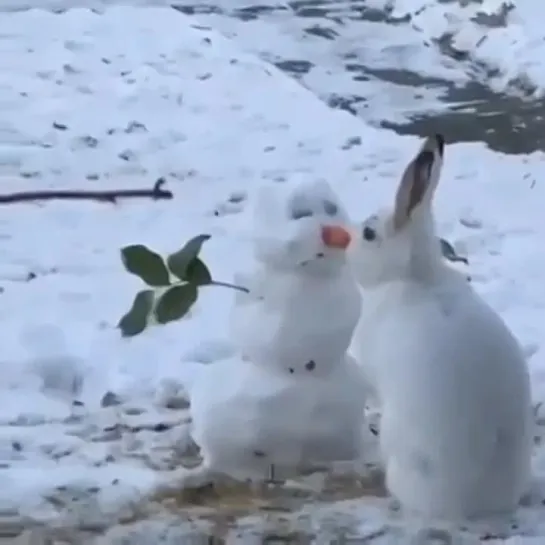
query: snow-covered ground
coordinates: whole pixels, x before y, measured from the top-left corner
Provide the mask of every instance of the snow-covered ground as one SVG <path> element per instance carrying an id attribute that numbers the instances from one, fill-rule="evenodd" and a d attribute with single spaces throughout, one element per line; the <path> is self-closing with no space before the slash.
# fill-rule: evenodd
<path id="1" fill-rule="evenodd" d="M 545 77 L 541 62 L 544 32 L 535 16 L 535 0 L 521 0 L 513 4 L 499 0 L 479 2 L 420 0 L 323 0 L 280 3 L 259 2 L 257 7 L 247 0 L 215 0 L 203 4 L 192 0 L 178 0 L 174 3 L 186 13 L 198 13 L 200 18 L 267 60 L 278 64 L 329 103 L 337 105 L 344 99 L 357 114 L 376 125 L 384 121 L 400 122 L 411 116 L 428 114 L 445 110 L 445 103 L 455 100 L 461 89 L 470 84 L 483 85 L 498 93 L 504 93 L 530 100 L 543 96 Z"/>
<path id="2" fill-rule="evenodd" d="M 367 120 L 377 125 L 385 121 L 400 123 L 407 118 L 445 111 L 446 104 L 468 99 L 460 90 L 473 85 L 472 100 L 482 100 L 483 89 L 490 89 L 498 95 L 507 94 L 531 102 L 544 97 L 545 75 L 542 69 L 543 29 L 539 17 L 534 17 L 539 4 L 534 0 L 441 1 L 437 0 L 292 0 L 288 2 L 239 0 L 210 0 L 206 2 L 189 0 L 4 0 L 1 9 L 20 10 L 37 5 L 56 10 L 85 5 L 101 11 L 114 4 L 149 5 L 173 4 L 185 13 L 198 14 L 200 20 L 231 37 L 236 37 L 239 44 L 270 62 L 276 63 L 329 103 L 337 106 L 346 104 Z"/>
<path id="3" fill-rule="evenodd" d="M 108 527 L 121 518 L 130 521 L 150 518 L 140 503 L 160 484 L 171 481 L 188 445 L 186 408 L 168 408 L 167 392 L 183 373 L 184 360 L 216 361 L 224 351 L 231 292 L 214 287 L 203 293 L 190 319 L 152 330 L 130 341 L 121 339 L 115 325 L 141 284 L 122 269 L 119 248 L 129 243 L 144 243 L 163 253 L 177 249 L 187 238 L 200 233 L 212 234 L 203 255 L 217 279 L 229 281 L 236 269 L 253 267 L 249 256 L 250 208 L 257 186 L 301 177 L 329 179 L 354 217 L 364 216 L 391 197 L 400 170 L 417 145 L 417 140 L 372 128 L 346 112 L 331 110 L 309 91 L 198 20 L 165 8 L 110 7 L 102 14 L 79 8 L 56 15 L 42 10 L 20 11 L 0 16 L 0 193 L 44 188 L 99 189 L 150 187 L 162 175 L 176 197 L 171 201 L 120 201 L 117 205 L 83 202 L 3 205 L 0 220 L 0 324 L 2 328 L 2 361 L 0 419 L 0 535 L 9 521 L 34 520 L 61 527 Z M 544 311 L 545 299 L 541 245 L 545 231 L 543 211 L 545 162 L 542 152 L 523 157 L 503 156 L 475 144 L 449 146 L 443 183 L 436 202 L 440 232 L 468 255 L 474 284 L 517 332 L 531 363 L 535 401 L 545 401 Z M 385 499 L 360 499 L 305 508 L 294 518 L 309 532 L 328 538 L 337 526 L 347 525 L 354 536 L 377 532 L 376 543 L 404 542 L 395 520 L 387 517 Z M 511 544 L 529 544 L 545 538 L 545 520 L 539 492 L 514 525 Z M 162 517 L 139 529 L 142 543 L 155 542 Z M 536 491 L 545 473 L 545 457 L 536 449 Z M 256 527 L 268 532 L 281 522 L 271 515 Z M 107 391 L 119 395 L 119 404 L 102 408 Z M 229 203 L 230 196 L 244 192 L 245 198 L 238 204 Z M 385 524 L 395 529 L 384 534 L 378 531 Z"/>

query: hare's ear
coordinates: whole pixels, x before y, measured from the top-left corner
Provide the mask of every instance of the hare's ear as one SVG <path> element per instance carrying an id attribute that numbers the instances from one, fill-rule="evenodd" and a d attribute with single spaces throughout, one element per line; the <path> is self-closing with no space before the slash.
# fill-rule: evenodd
<path id="1" fill-rule="evenodd" d="M 444 139 L 440 134 L 427 138 L 418 154 L 409 164 L 405 170 L 396 194 L 394 214 L 394 228 L 398 230 L 404 227 L 409 221 L 414 210 L 421 205 L 429 206 L 438 183 L 442 165 L 444 146 Z"/>

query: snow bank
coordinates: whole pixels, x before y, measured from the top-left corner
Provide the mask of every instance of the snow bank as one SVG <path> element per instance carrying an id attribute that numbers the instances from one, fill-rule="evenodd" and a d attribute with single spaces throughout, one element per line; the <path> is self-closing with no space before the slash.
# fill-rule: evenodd
<path id="1" fill-rule="evenodd" d="M 176 3 L 182 9 L 196 12 L 199 20 L 216 28 L 268 61 L 277 64 L 329 103 L 351 108 L 363 118 L 378 125 L 385 120 L 401 124 L 412 117 L 442 112 L 453 97 L 462 95 L 458 90 L 469 85 L 469 93 L 478 94 L 480 86 L 531 100 L 542 97 L 545 84 L 542 67 L 543 31 L 535 16 L 538 5 L 534 0 L 524 0 L 514 3 L 492 0 L 484 2 L 442 2 L 434 0 L 364 0 L 335 0 L 313 3 L 267 4 L 260 9 L 247 0 L 216 0 L 198 8 L 189 0 L 182 0 Z"/>
<path id="2" fill-rule="evenodd" d="M 535 17 L 538 6 L 536 0 L 522 0 L 515 2 L 500 0 L 487 0 L 483 2 L 465 2 L 447 3 L 432 1 L 419 2 L 416 6 L 413 0 L 377 0 L 376 4 L 388 9 L 390 17 L 400 20 L 408 18 L 410 27 L 428 40 L 436 41 L 453 59 L 465 59 L 463 66 L 470 77 L 487 83 L 498 92 L 507 91 L 529 97 L 542 96 L 545 91 L 545 77 L 543 71 L 543 28 Z"/>

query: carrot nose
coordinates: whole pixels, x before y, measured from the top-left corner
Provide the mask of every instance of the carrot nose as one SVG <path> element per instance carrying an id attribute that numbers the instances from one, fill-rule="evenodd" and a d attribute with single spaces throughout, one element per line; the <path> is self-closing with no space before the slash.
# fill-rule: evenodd
<path id="1" fill-rule="evenodd" d="M 322 227 L 321 235 L 323 243 L 328 247 L 333 248 L 342 249 L 346 249 L 350 243 L 351 239 L 351 235 L 347 230 L 340 226 L 327 225 Z"/>

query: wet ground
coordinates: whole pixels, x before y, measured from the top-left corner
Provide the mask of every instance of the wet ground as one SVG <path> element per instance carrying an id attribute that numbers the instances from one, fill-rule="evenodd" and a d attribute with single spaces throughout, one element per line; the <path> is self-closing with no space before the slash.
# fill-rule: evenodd
<path id="1" fill-rule="evenodd" d="M 317 540 L 325 544 L 341 543 L 349 536 L 364 543 L 380 538 L 392 531 L 393 527 L 362 518 L 358 503 L 376 504 L 376 510 L 388 510 L 390 503 L 386 497 L 382 476 L 377 472 L 364 479 L 354 475 L 334 476 L 318 473 L 289 482 L 266 483 L 252 486 L 232 481 L 227 481 L 190 490 L 171 491 L 159 494 L 121 515 L 116 524 L 81 524 L 77 525 L 45 524 L 22 520 L 4 523 L 0 513 L 0 538 L 9 538 L 12 545 L 58 545 L 62 544 L 85 545 L 146 545 L 159 543 L 184 545 L 203 544 L 286 544 L 309 545 Z M 390 512 L 395 519 L 395 505 Z"/>
<path id="2" fill-rule="evenodd" d="M 279 58 L 273 51 L 276 44 L 256 45 L 263 57 L 268 58 L 267 47 L 271 49 L 271 57 L 279 68 L 301 81 L 318 94 L 333 107 L 344 109 L 373 123 L 403 134 L 423 135 L 438 130 L 444 133 L 450 142 L 485 142 L 492 149 L 513 154 L 531 153 L 536 150 L 545 150 L 545 132 L 542 127 L 545 114 L 545 100 L 532 98 L 535 88 L 527 81 L 513 81 L 510 85 L 511 94 L 493 92 L 484 82 L 495 75 L 493 69 L 478 62 L 472 63 L 470 69 L 476 76 L 463 87 L 441 78 L 427 77 L 410 70 L 375 68 L 365 63 L 359 55 L 350 50 L 350 42 L 345 35 L 357 35 L 357 25 L 362 22 L 395 25 L 403 25 L 408 20 L 392 18 L 388 12 L 367 7 L 364 0 L 297 0 L 286 3 L 264 2 L 255 5 L 227 8 L 231 3 L 221 0 L 215 2 L 195 3 L 179 0 L 174 7 L 184 13 L 198 15 L 206 22 L 208 17 L 222 17 L 236 19 L 250 25 L 257 21 L 267 21 L 278 26 L 297 18 L 301 20 L 301 40 L 311 35 L 332 43 L 343 40 L 343 46 L 337 49 L 336 67 L 328 66 L 331 78 L 341 80 L 348 75 L 352 81 L 349 91 L 343 91 L 341 82 L 335 89 L 321 88 L 322 82 L 312 78 L 312 72 L 319 67 L 319 61 L 312 55 L 302 58 Z M 439 111 L 429 112 L 425 94 L 421 96 L 421 112 L 412 110 L 409 121 L 378 120 L 367 109 L 374 106 L 364 91 L 365 83 L 371 81 L 397 87 L 397 95 L 410 97 L 411 102 L 418 101 L 420 92 L 431 88 L 443 103 Z M 431 43 L 423 43 L 422 47 L 434 47 L 441 55 L 466 66 L 472 62 L 468 55 L 453 48 L 447 35 L 444 39 Z M 482 24 L 490 28 L 505 25 L 505 14 L 500 12 L 497 17 L 482 16 Z M 457 4 L 457 0 L 442 0 L 443 2 Z M 357 92 L 358 82 L 362 88 L 362 94 Z"/>

